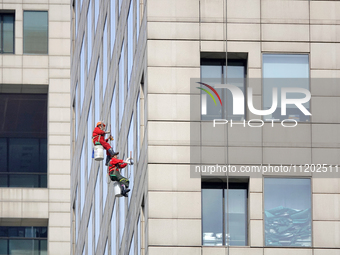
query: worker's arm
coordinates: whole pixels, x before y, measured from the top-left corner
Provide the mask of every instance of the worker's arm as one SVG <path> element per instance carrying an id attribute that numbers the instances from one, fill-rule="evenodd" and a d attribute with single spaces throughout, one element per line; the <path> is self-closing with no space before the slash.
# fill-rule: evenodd
<path id="1" fill-rule="evenodd" d="M 119 168 L 125 168 L 127 165 L 127 163 L 121 163 L 123 164 L 119 164 Z"/>
<path id="2" fill-rule="evenodd" d="M 111 164 L 114 165 L 118 164 L 119 163 L 124 163 L 124 161 L 120 159 L 112 158 L 111 160 Z"/>

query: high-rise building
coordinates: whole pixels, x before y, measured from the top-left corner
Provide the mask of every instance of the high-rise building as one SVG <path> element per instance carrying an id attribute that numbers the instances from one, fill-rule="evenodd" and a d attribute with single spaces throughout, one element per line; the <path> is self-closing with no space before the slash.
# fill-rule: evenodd
<path id="1" fill-rule="evenodd" d="M 96 255 L 222 254 L 239 255 L 243 254 L 262 255 L 292 254 L 299 255 L 335 255 L 340 253 L 340 180 L 339 176 L 340 150 L 339 113 L 340 43 L 339 39 L 340 1 L 268 0 L 71 0 L 72 29 L 71 36 L 71 100 L 72 112 L 71 135 L 71 254 Z M 129 197 L 119 197 L 108 177 L 105 161 L 93 160 L 92 132 L 99 121 L 103 121 L 114 138 L 110 143 L 121 159 L 132 156 L 135 164 L 122 170 L 122 175 L 131 179 Z M 284 96 L 293 93 L 293 98 L 304 101 L 297 105 L 285 104 Z M 275 106 L 272 95 L 275 86 L 280 96 Z M 265 116 L 259 116 L 255 110 L 266 110 Z M 234 89 L 232 93 L 220 84 L 227 84 Z M 285 92 L 285 87 L 299 89 Z M 241 97 L 231 99 L 236 91 Z M 213 127 L 213 119 L 221 121 Z M 242 95 L 247 98 L 239 104 Z"/>
<path id="2" fill-rule="evenodd" d="M 69 1 L 52 0 L 28 1 L 0 0 L 0 164 L 0 254 L 68 254 L 70 249 L 70 94 L 70 8 Z"/>

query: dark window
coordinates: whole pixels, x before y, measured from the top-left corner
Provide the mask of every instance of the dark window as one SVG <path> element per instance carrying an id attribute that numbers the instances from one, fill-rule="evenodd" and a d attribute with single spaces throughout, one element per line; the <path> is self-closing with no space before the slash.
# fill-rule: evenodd
<path id="1" fill-rule="evenodd" d="M 0 255 L 11 254 L 28 254 L 43 255 L 47 254 L 47 227 L 0 227 Z"/>
<path id="2" fill-rule="evenodd" d="M 304 178 L 264 178 L 264 189 L 265 241 L 266 246 L 304 246 L 311 247 L 311 180 Z"/>
<path id="3" fill-rule="evenodd" d="M 14 53 L 14 24 L 15 22 L 14 13 L 0 13 L 0 53 Z"/>
<path id="4" fill-rule="evenodd" d="M 47 94 L 24 94 L 14 93 L 12 94 L 0 94 L 0 152 L 2 156 L 0 158 L 0 187 L 47 187 Z"/>
<path id="5" fill-rule="evenodd" d="M 48 54 L 48 11 L 24 11 L 23 32 L 23 53 L 34 54 Z"/>
<path id="6" fill-rule="evenodd" d="M 203 245 L 208 246 L 219 246 L 223 245 L 238 246 L 247 246 L 247 222 L 248 218 L 247 214 L 248 182 L 229 182 L 228 186 L 226 182 L 202 182 L 202 229 Z"/>
<path id="7" fill-rule="evenodd" d="M 201 89 L 201 119 L 204 120 L 223 119 L 234 120 L 245 120 L 245 109 L 242 115 L 233 115 L 233 96 L 229 89 L 223 88 L 215 88 L 215 86 L 223 84 L 231 84 L 241 90 L 244 96 L 246 96 L 246 83 L 247 59 L 247 54 L 243 53 L 233 54 L 228 52 L 228 68 L 226 69 L 225 53 L 219 53 L 215 54 L 211 53 L 202 53 L 201 58 L 201 82 L 206 84 L 214 88 L 218 95 L 207 86 L 197 84 Z"/>

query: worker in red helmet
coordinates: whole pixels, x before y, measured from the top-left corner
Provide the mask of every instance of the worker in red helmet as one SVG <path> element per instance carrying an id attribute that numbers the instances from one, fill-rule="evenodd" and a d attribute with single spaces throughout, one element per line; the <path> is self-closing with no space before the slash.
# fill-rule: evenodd
<path id="1" fill-rule="evenodd" d="M 121 169 L 126 167 L 128 165 L 126 164 L 133 165 L 133 162 L 131 158 L 127 158 L 125 161 L 120 159 L 118 159 L 118 151 L 111 156 L 111 159 L 108 165 L 109 165 L 109 175 L 111 180 L 114 181 L 118 181 L 121 186 L 121 194 L 126 197 L 128 196 L 127 193 L 131 190 L 127 187 L 129 187 L 129 180 L 120 174 L 121 170 Z"/>
<path id="2" fill-rule="evenodd" d="M 105 131 L 106 124 L 101 121 L 100 121 L 98 122 L 97 122 L 96 126 L 93 132 L 92 138 L 94 146 L 95 145 L 102 145 L 106 151 L 107 156 L 105 165 L 109 165 L 108 164 L 110 160 L 110 156 L 112 156 L 114 155 L 114 151 L 113 150 L 108 142 L 108 140 L 113 140 L 113 138 L 111 135 L 106 139 L 105 140 L 105 135 L 108 134 L 110 134 L 110 131 Z"/>

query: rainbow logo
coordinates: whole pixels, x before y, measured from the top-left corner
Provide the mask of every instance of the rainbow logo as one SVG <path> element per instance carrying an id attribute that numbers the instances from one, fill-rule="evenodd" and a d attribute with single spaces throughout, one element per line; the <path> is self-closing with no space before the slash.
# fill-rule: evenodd
<path id="1" fill-rule="evenodd" d="M 211 90 L 217 97 L 218 98 L 221 105 L 222 107 L 222 102 L 220 97 L 216 90 L 211 86 L 207 84 L 200 82 L 196 82 L 198 83 L 205 86 Z M 213 100 L 215 104 L 216 105 L 217 105 L 216 101 L 214 97 L 211 92 L 206 89 L 200 87 L 196 87 L 199 89 L 206 92 Z"/>

